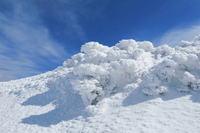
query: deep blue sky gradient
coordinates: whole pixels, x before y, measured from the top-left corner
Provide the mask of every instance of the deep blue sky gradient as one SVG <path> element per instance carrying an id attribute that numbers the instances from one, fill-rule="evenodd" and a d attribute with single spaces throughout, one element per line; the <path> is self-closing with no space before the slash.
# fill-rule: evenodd
<path id="1" fill-rule="evenodd" d="M 118 42 L 120 39 L 129 38 L 133 38 L 139 40 L 146 40 L 153 41 L 154 39 L 173 27 L 189 25 L 193 22 L 199 20 L 200 16 L 200 11 L 199 4 L 200 6 L 200 1 L 177 0 L 167 0 L 169 1 L 161 0 L 156 0 L 152 1 L 146 0 L 128 0 L 124 1 L 120 0 L 110 0 L 107 2 L 103 2 L 99 1 L 90 3 L 82 7 L 76 6 L 73 8 L 85 8 L 84 13 L 80 12 L 82 11 L 77 12 L 77 17 L 79 25 L 83 28 L 83 30 L 86 35 L 85 39 L 75 37 L 65 38 L 68 36 L 63 29 L 64 26 L 67 29 L 66 23 L 62 23 L 62 21 L 55 15 L 53 10 L 49 11 L 47 5 L 40 7 L 46 9 L 42 19 L 45 24 L 51 32 L 53 36 L 57 38 L 61 43 L 67 43 L 71 40 L 74 45 L 78 44 L 78 48 L 82 43 L 89 41 L 97 41 L 107 45 L 111 46 Z M 50 9 L 53 9 L 54 5 L 49 4 Z M 50 17 L 52 13 L 56 16 Z M 63 13 L 64 11 L 67 9 L 63 9 Z M 75 49 L 77 48 L 75 45 Z"/>
<path id="2" fill-rule="evenodd" d="M 131 38 L 141 41 L 145 40 L 154 41 L 155 38 L 163 34 L 168 30 L 174 27 L 181 26 L 186 26 L 191 24 L 194 22 L 199 20 L 200 16 L 200 1 L 196 0 L 191 1 L 185 0 L 143 0 L 128 0 L 124 1 L 120 0 L 96 1 L 83 4 L 78 0 L 70 4 L 66 3 L 50 1 L 41 2 L 38 0 L 38 2 L 35 2 L 40 13 L 40 17 L 43 23 L 48 29 L 53 37 L 62 44 L 66 46 L 66 49 L 74 50 L 74 53 L 78 52 L 81 45 L 89 41 L 97 41 L 106 45 L 112 46 L 120 40 L 122 39 Z M 83 30 L 85 37 L 82 37 L 75 33 L 66 22 L 67 20 L 63 21 L 65 18 L 65 12 L 69 13 L 69 11 L 76 14 L 77 23 Z M 156 46 L 161 44 L 155 44 Z"/>
<path id="3" fill-rule="evenodd" d="M 144 40 L 153 42 L 154 46 L 158 46 L 162 44 L 161 38 L 165 41 L 165 35 L 171 33 L 171 31 L 177 30 L 182 32 L 186 29 L 191 27 L 200 25 L 200 0 L 194 0 L 191 1 L 187 0 L 103 0 L 32 0 L 16 0 L 0 0 L 0 26 L 0 49 L 1 47 L 0 56 L 0 81 L 20 78 L 33 75 L 52 70 L 61 65 L 63 61 L 67 60 L 71 56 L 79 52 L 82 44 L 91 41 L 96 41 L 104 45 L 112 46 L 123 39 L 134 39 L 137 41 L 144 41 Z M 43 47 L 44 43 L 47 45 Z M 172 41 L 175 38 L 171 38 Z"/>

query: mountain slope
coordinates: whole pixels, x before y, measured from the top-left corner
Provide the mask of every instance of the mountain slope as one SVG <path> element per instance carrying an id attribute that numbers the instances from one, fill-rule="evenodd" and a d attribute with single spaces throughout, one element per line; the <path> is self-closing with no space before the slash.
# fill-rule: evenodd
<path id="1" fill-rule="evenodd" d="M 53 132 L 146 132 L 200 132 L 200 100 L 199 96 L 200 84 L 200 40 L 198 36 L 193 42 L 182 41 L 178 46 L 174 48 L 164 45 L 155 48 L 149 41 L 137 42 L 133 40 L 123 40 L 112 47 L 104 46 L 96 42 L 89 42 L 82 46 L 81 53 L 75 55 L 70 59 L 64 62 L 63 65 L 53 71 L 27 78 L 6 82 L 0 83 L 0 119 L 0 132 L 12 133 L 21 132 Z"/>

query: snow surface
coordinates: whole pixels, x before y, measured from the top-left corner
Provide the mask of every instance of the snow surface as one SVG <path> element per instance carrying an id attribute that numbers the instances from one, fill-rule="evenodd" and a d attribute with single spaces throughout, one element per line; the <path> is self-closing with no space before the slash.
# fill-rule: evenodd
<path id="1" fill-rule="evenodd" d="M 64 62 L 63 65 L 52 71 L 39 75 L 22 79 L 5 82 L 0 82 L 0 133 L 59 133 L 70 132 L 74 133 L 81 132 L 98 133 L 96 132 L 143 133 L 200 133 L 200 65 L 200 35 L 195 40 L 191 42 L 183 41 L 176 47 L 172 48 L 167 45 L 163 45 L 155 48 L 152 43 L 147 41 L 141 42 L 137 42 L 134 40 L 123 40 L 112 47 L 103 46 L 97 42 L 91 42 L 87 43 L 81 47 L 81 52 L 75 55 L 70 59 Z"/>

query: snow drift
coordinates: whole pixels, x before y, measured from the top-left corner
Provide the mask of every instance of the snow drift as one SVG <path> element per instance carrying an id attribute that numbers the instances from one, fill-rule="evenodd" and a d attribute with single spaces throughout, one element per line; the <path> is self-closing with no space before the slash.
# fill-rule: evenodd
<path id="1" fill-rule="evenodd" d="M 79 122 L 86 123 L 85 119 L 90 119 L 87 121 L 94 121 L 89 117 L 95 117 L 99 120 L 98 116 L 104 114 L 106 118 L 105 112 L 120 109 L 117 111 L 127 111 L 126 106 L 130 105 L 130 103 L 138 103 L 150 100 L 155 98 L 171 96 L 172 92 L 182 96 L 188 94 L 198 93 L 200 90 L 200 36 L 197 36 L 193 42 L 183 41 L 177 46 L 173 48 L 167 45 L 163 45 L 155 48 L 152 43 L 147 41 L 137 42 L 131 39 L 127 40 L 122 40 L 114 46 L 110 47 L 101 45 L 97 42 L 91 42 L 87 43 L 81 47 L 81 53 L 74 55 L 55 70 L 47 73 L 36 76 L 23 79 L 0 83 L 1 97 L 2 102 L 8 96 L 11 102 L 2 105 L 1 113 L 5 114 L 4 110 L 13 110 L 16 114 L 16 110 L 18 110 L 18 114 L 13 118 L 15 121 L 13 129 L 19 128 L 19 125 L 23 130 L 27 130 L 27 125 L 36 125 L 44 127 L 47 127 L 61 123 L 60 127 L 63 121 L 72 122 L 73 124 L 73 119 L 77 118 Z M 2 132 L 13 132 L 4 126 L 0 128 Z M 10 119 L 2 115 L 2 123 L 6 123 Z M 81 130 L 93 132 L 96 130 L 83 130 L 83 127 L 77 128 L 76 132 Z M 30 128 L 32 132 L 37 132 L 37 128 Z M 71 132 L 75 131 L 75 127 L 67 131 Z M 119 131 L 118 129 L 111 129 L 107 131 Z M 54 131 L 52 126 L 48 131 Z M 129 130 L 127 127 L 126 132 L 131 131 L 135 129 Z M 117 119 L 112 113 L 113 119 Z M 65 128 L 61 132 L 66 131 Z M 102 129 L 102 132 L 106 131 Z M 161 130 L 157 130 L 159 133 Z M 198 126 L 198 131 L 200 131 Z"/>

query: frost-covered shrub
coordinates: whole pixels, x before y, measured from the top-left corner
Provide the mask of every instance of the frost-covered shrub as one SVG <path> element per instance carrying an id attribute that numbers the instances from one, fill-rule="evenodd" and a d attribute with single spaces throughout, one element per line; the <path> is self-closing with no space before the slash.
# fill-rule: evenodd
<path id="1" fill-rule="evenodd" d="M 180 67 L 185 70 L 199 69 L 199 65 L 200 67 L 198 56 L 194 54 L 188 54 L 184 52 L 178 52 L 173 55 L 173 60 L 177 62 Z"/>
<path id="2" fill-rule="evenodd" d="M 142 42 L 138 42 L 138 47 L 146 51 L 152 51 L 153 49 L 154 48 L 152 43 L 148 41 L 144 41 Z"/>
<path id="3" fill-rule="evenodd" d="M 166 93 L 167 93 L 168 90 L 167 89 L 165 86 L 153 86 L 155 87 L 146 88 L 142 90 L 145 95 L 155 96 L 156 95 L 162 95 Z"/>
<path id="4" fill-rule="evenodd" d="M 186 47 L 191 45 L 192 43 L 193 42 L 185 41 L 181 41 L 179 44 L 180 47 Z"/>
<path id="5" fill-rule="evenodd" d="M 184 86 L 182 87 L 186 90 L 190 89 L 188 90 L 194 90 L 199 91 L 200 89 L 200 79 L 199 75 L 196 75 L 196 76 L 192 74 L 191 73 L 186 71 L 186 72 L 183 73 L 182 77 L 180 77 L 180 80 Z"/>
<path id="6" fill-rule="evenodd" d="M 81 49 L 81 53 L 75 55 L 70 59 L 63 63 L 63 67 L 68 67 L 67 70 L 71 75 L 70 81 L 72 88 L 79 92 L 83 100 L 86 105 L 96 104 L 105 97 L 108 97 L 122 91 L 134 91 L 137 87 L 146 95 L 162 95 L 166 93 L 171 89 L 176 89 L 181 92 L 200 91 L 200 42 L 198 37 L 196 40 L 191 42 L 183 41 L 176 48 L 172 48 L 167 45 L 163 45 L 156 48 L 154 48 L 152 43 L 147 41 L 141 42 L 137 42 L 131 39 L 127 40 L 122 40 L 114 46 L 110 47 L 104 46 L 96 42 L 90 42 L 83 45 Z"/>
<path id="7" fill-rule="evenodd" d="M 196 81 L 195 79 L 195 76 L 190 73 L 186 71 L 185 71 L 183 75 L 180 79 L 181 82 L 185 85 L 190 85 L 188 84 L 192 83 Z"/>
<path id="8" fill-rule="evenodd" d="M 157 55 L 161 55 L 162 57 L 170 55 L 174 53 L 175 51 L 175 49 L 170 47 L 167 45 L 162 45 L 158 47 L 157 47 L 155 51 L 156 56 Z"/>
<path id="9" fill-rule="evenodd" d="M 71 57 L 73 58 L 69 59 L 63 63 L 63 66 L 66 67 L 72 67 L 76 66 L 76 65 L 84 60 L 84 54 L 83 53 L 79 53 L 77 54 Z"/>
<path id="10" fill-rule="evenodd" d="M 114 82 L 116 83 L 114 84 L 119 84 L 119 83 L 121 84 L 125 79 L 125 82 L 128 82 L 132 80 L 137 77 L 139 73 L 137 73 L 138 69 L 138 65 L 135 60 L 129 59 L 120 59 L 122 60 L 112 62 L 111 65 L 110 74 L 111 72 L 111 81 Z"/>
<path id="11" fill-rule="evenodd" d="M 177 65 L 177 63 L 172 60 L 168 59 L 167 59 L 163 61 L 158 65 L 156 66 L 155 71 L 155 72 L 159 78 L 163 81 L 168 82 L 170 82 L 171 78 L 175 76 L 175 72 Z"/>
<path id="12" fill-rule="evenodd" d="M 86 63 L 90 63 L 97 64 L 97 65 L 106 61 L 107 54 L 103 52 L 95 50 L 91 50 L 90 53 L 85 54 L 84 58 L 87 59 L 85 61 Z"/>
<path id="13" fill-rule="evenodd" d="M 97 43 L 99 42 L 90 42 L 88 43 L 87 43 L 81 47 L 81 52 L 83 52 L 86 54 L 84 55 L 85 61 L 86 63 L 90 63 L 99 64 L 106 61 L 107 53 L 107 52 L 109 49 L 110 48 L 106 46 L 102 46 L 104 45 Z"/>
<path id="14" fill-rule="evenodd" d="M 167 88 L 164 86 L 162 86 L 162 80 L 160 80 L 156 74 L 152 73 L 153 74 L 148 75 L 144 80 L 142 83 L 142 89 L 143 87 L 142 92 L 146 95 L 156 95 L 163 94 L 167 92 Z"/>
<path id="15" fill-rule="evenodd" d="M 140 58 L 145 52 L 143 49 L 136 49 L 134 52 L 130 53 L 130 57 L 136 60 Z"/>
<path id="16" fill-rule="evenodd" d="M 200 79 L 198 79 L 198 81 L 197 79 L 195 83 L 191 83 L 189 84 L 190 86 L 189 85 L 190 89 L 197 91 L 200 91 Z"/>
<path id="17" fill-rule="evenodd" d="M 84 100 L 84 104 L 95 104 L 104 97 L 114 94 L 121 90 L 125 89 L 127 90 L 125 86 L 128 84 L 132 84 L 146 74 L 148 70 L 153 64 L 153 58 L 152 54 L 148 51 L 154 48 L 150 42 L 140 42 L 138 47 L 138 42 L 131 40 L 121 40 L 116 46 L 110 47 L 104 46 L 96 42 L 92 42 L 84 44 L 81 49 L 83 53 L 75 55 L 71 59 L 64 63 L 64 66 L 73 67 L 72 72 L 75 77 L 71 79 L 71 83 L 73 88 L 78 91 Z"/>
<path id="18" fill-rule="evenodd" d="M 155 50 L 155 54 L 160 55 L 166 58 L 161 58 L 158 60 L 158 64 L 154 66 L 151 70 L 152 70 L 150 73 L 151 77 L 145 78 L 142 83 L 143 87 L 143 92 L 148 95 L 157 95 L 162 93 L 162 92 L 166 93 L 167 91 L 168 90 L 165 90 L 170 88 L 166 86 L 169 86 L 178 90 L 179 91 L 183 92 L 187 92 L 193 90 L 199 90 L 199 82 L 198 84 L 200 71 L 199 58 L 197 54 L 194 54 L 190 51 L 194 51 L 194 48 L 190 46 L 192 44 L 188 44 L 188 46 L 185 45 L 186 48 L 176 47 L 176 49 L 170 48 L 170 47 L 166 45 L 160 46 Z M 161 88 L 159 87 L 164 85 L 166 89 Z M 176 80 L 177 83 L 176 83 L 172 80 Z M 196 53 L 198 53 L 197 50 Z"/>
<path id="19" fill-rule="evenodd" d="M 82 98 L 85 105 L 89 105 L 93 104 L 92 105 L 97 103 L 101 98 L 104 94 L 104 92 L 101 87 L 96 84 L 100 83 L 95 79 L 74 79 L 76 80 L 71 80 L 71 84 L 73 88 L 74 89 L 78 91 Z"/>
<path id="20" fill-rule="evenodd" d="M 117 61 L 121 59 L 128 59 L 129 57 L 128 53 L 126 52 L 128 51 L 117 49 L 115 48 L 117 47 L 114 47 L 110 49 L 111 50 L 107 52 L 107 57 L 106 58 L 108 63 L 109 63 L 113 61 Z"/>
<path id="21" fill-rule="evenodd" d="M 102 46 L 104 45 L 97 43 L 99 42 L 88 42 L 90 43 L 86 43 L 85 45 L 82 45 L 81 50 L 81 52 L 83 52 L 87 54 L 94 50 L 97 51 L 103 52 L 107 52 L 109 49 L 109 47 L 107 46 Z"/>
<path id="22" fill-rule="evenodd" d="M 107 66 L 102 67 L 104 66 L 93 65 L 95 64 L 91 64 L 85 63 L 87 64 L 82 64 L 74 68 L 73 73 L 79 77 L 92 78 L 94 78 L 98 80 L 99 81 L 101 81 L 101 78 L 108 77 L 109 73 L 108 70 L 109 69 L 105 67 Z"/>
<path id="23" fill-rule="evenodd" d="M 128 39 L 130 40 L 121 40 L 118 44 L 117 42 L 116 47 L 120 48 L 122 50 L 131 51 L 135 50 L 138 46 L 136 41 L 132 39 Z"/>

